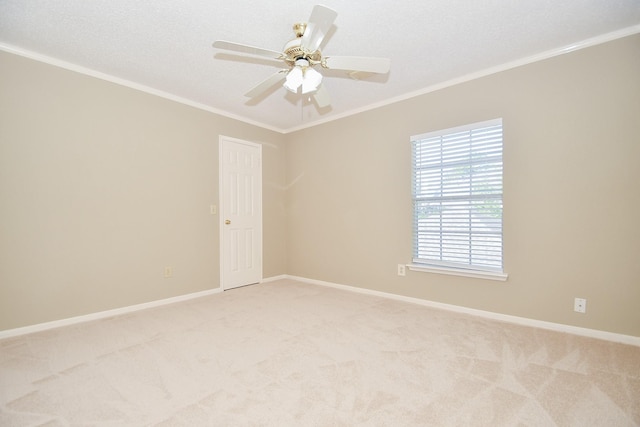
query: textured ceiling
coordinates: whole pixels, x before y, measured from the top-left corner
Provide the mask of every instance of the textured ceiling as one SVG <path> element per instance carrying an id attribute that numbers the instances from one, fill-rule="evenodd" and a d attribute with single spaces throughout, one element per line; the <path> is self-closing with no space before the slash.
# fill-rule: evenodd
<path id="1" fill-rule="evenodd" d="M 324 55 L 377 56 L 391 58 L 391 72 L 387 75 L 370 75 L 354 80 L 344 72 L 322 70 L 332 101 L 331 108 L 320 110 L 307 99 L 279 87 L 256 102 L 242 96 L 246 91 L 282 67 L 279 62 L 216 51 L 210 44 L 218 38 L 279 51 L 294 35 L 291 28 L 294 23 L 307 20 L 316 1 L 299 0 L 241 1 L 217 0 L 0 0 L 0 48 L 38 58 L 47 57 L 70 68 L 85 69 L 177 98 L 208 109 L 281 131 L 289 131 L 404 97 L 463 77 L 564 48 L 592 39 L 640 32 L 640 0 L 485 0 L 481 1 L 461 0 L 366 1 L 326 0 L 320 3 L 337 11 L 338 16 L 323 48 Z"/>

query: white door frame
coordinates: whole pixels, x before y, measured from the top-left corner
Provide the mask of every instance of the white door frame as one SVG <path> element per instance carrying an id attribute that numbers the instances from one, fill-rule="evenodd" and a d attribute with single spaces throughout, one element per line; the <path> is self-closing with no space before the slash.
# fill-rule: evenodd
<path id="1" fill-rule="evenodd" d="M 222 290 L 230 289 L 262 281 L 262 184 L 262 145 L 247 141 L 220 135 L 219 140 L 219 224 L 220 246 L 220 286 Z M 252 216 L 255 222 L 253 223 L 257 242 L 252 253 L 255 257 L 251 270 L 245 270 L 246 274 L 235 275 L 228 263 L 230 255 L 228 248 L 230 235 L 229 226 L 225 221 L 230 220 L 230 212 L 226 202 L 228 196 L 225 192 L 225 179 L 224 146 L 229 143 L 242 145 L 257 150 L 259 166 L 259 171 L 255 185 L 253 201 L 256 207 L 256 215 Z"/>

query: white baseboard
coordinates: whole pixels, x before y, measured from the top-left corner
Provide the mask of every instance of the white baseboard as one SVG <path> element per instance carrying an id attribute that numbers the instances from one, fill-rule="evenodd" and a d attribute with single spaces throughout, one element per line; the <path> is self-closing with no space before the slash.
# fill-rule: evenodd
<path id="1" fill-rule="evenodd" d="M 57 328 L 115 316 L 146 309 L 170 304 L 193 299 L 222 292 L 221 288 L 208 290 L 169 298 L 130 306 L 98 312 L 80 316 L 32 325 L 8 330 L 0 331 L 0 339 L 18 336 Z"/>
<path id="2" fill-rule="evenodd" d="M 284 275 L 280 275 L 278 276 L 274 276 L 266 278 L 263 278 L 260 283 L 266 283 L 275 281 L 280 280 L 286 279 L 290 276 Z"/>
<path id="3" fill-rule="evenodd" d="M 442 303 L 373 290 L 300 277 L 296 276 L 286 275 L 286 278 L 306 283 L 336 288 L 343 290 L 382 297 L 450 311 L 467 314 L 515 324 L 577 335 L 631 345 L 640 347 L 640 337 L 626 335 L 591 329 L 521 317 L 474 309 L 465 307 Z"/>
<path id="4" fill-rule="evenodd" d="M 188 294 L 165 299 L 110 310 L 79 316 L 22 327 L 0 331 L 0 339 L 13 337 L 52 329 L 115 316 L 160 306 L 188 300 L 204 296 L 220 293 L 224 290 L 220 287 L 215 289 Z M 287 275 L 280 275 L 262 279 L 260 283 L 266 283 L 279 280 L 286 279 Z"/>
<path id="5" fill-rule="evenodd" d="M 640 347 L 640 337 L 626 335 L 556 323 L 480 310 L 389 293 L 323 281 L 290 275 L 280 275 L 262 279 L 261 283 L 266 283 L 286 279 L 296 280 L 305 283 L 330 287 L 352 292 L 377 296 L 455 312 L 463 313 L 505 322 L 555 331 L 631 345 Z M 179 296 L 95 313 L 33 325 L 8 330 L 0 331 L 0 339 L 8 338 L 51 329 L 124 314 L 197 298 L 222 292 L 222 288 L 208 290 Z"/>

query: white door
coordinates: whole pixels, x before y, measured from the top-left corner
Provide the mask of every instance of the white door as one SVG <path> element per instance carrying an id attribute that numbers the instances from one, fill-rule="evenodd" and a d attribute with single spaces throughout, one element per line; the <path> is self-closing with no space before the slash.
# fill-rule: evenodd
<path id="1" fill-rule="evenodd" d="M 220 171 L 220 179 L 221 261 L 221 284 L 223 290 L 260 282 L 262 278 L 262 182 L 261 145 L 221 136 L 219 153 Z"/>

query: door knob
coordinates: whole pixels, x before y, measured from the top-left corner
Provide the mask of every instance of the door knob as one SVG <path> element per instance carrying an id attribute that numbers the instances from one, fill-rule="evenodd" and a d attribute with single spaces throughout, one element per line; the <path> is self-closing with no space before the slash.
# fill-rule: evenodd
<path id="1" fill-rule="evenodd" d="M 227 225 L 231 224 L 231 221 L 229 220 L 225 220 L 225 224 Z"/>

